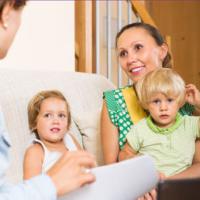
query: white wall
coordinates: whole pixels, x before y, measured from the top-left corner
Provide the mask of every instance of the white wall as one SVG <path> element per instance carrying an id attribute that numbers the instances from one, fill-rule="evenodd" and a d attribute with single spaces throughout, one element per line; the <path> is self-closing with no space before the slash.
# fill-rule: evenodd
<path id="1" fill-rule="evenodd" d="M 24 9 L 22 17 L 22 23 L 19 30 L 17 34 L 14 42 L 5 59 L 0 61 L 0 67 L 12 68 L 21 69 L 45 69 L 54 70 L 56 69 L 70 71 L 74 71 L 75 67 L 74 54 L 74 1 L 43 1 L 29 1 Z"/>

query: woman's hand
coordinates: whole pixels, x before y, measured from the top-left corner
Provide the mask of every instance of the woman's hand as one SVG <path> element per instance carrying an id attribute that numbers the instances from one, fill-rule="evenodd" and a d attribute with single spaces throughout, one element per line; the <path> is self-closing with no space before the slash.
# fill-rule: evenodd
<path id="1" fill-rule="evenodd" d="M 188 102 L 190 104 L 195 106 L 195 108 L 200 110 L 200 92 L 195 85 L 191 84 L 187 84 L 189 85 L 186 85 L 186 100 L 185 98 L 186 102 Z"/>
<path id="2" fill-rule="evenodd" d="M 95 179 L 94 175 L 90 173 L 87 169 L 96 166 L 96 162 L 93 155 L 90 154 L 84 151 L 67 151 L 58 161 L 47 173 L 47 175 L 49 175 L 53 182 L 56 188 L 58 196 L 60 196 L 72 191 L 84 185 L 85 184 L 93 182 Z"/>

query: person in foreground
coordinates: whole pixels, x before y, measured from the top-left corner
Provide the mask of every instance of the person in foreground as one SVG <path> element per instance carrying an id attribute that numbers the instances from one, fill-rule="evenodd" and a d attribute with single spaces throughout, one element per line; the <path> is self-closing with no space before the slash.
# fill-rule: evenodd
<path id="1" fill-rule="evenodd" d="M 64 153 L 64 154 L 53 167 L 48 170 L 46 174 L 42 174 L 24 182 L 20 183 L 16 185 L 12 185 L 8 184 L 5 180 L 6 169 L 8 168 L 9 164 L 9 149 L 11 145 L 9 139 L 9 137 L 6 131 L 5 127 L 4 116 L 0 108 L 0 200 L 9 200 L 13 199 L 18 200 L 55 200 L 59 196 L 67 193 L 87 183 L 93 182 L 95 178 L 93 174 L 84 172 L 82 168 L 90 168 L 96 165 L 95 159 L 92 155 L 88 153 L 83 151 L 69 152 Z M 15 35 L 19 27 L 21 19 L 21 14 L 25 4 L 26 4 L 26 0 L 0 0 L 0 59 L 3 59 L 6 55 L 8 50 L 11 45 Z"/>
<path id="2" fill-rule="evenodd" d="M 132 81 L 134 86 L 146 73 L 162 67 L 167 68 L 171 68 L 171 56 L 168 50 L 168 47 L 162 36 L 156 28 L 148 24 L 142 23 L 132 23 L 123 27 L 116 37 L 116 49 L 119 62 L 123 70 Z M 117 162 L 120 149 L 123 149 L 126 142 L 126 135 L 129 131 L 131 127 L 146 116 L 146 113 L 138 102 L 138 99 L 134 87 L 131 85 L 113 90 L 104 92 L 104 101 L 101 118 L 101 137 L 104 160 L 105 164 Z M 179 110 L 182 115 L 200 114 L 200 103 L 192 105 L 190 98 L 194 94 L 200 94 L 196 92 L 197 88 L 192 84 L 188 84 L 186 87 L 186 104 Z M 200 99 L 199 96 L 195 97 Z M 198 160 L 200 162 L 200 156 Z"/>
<path id="3" fill-rule="evenodd" d="M 173 70 L 164 68 L 160 68 L 149 73 L 143 78 L 138 81 L 136 85 L 136 89 L 139 100 L 143 108 L 149 112 L 149 116 L 139 122 L 131 128 L 130 132 L 126 135 L 127 141 L 124 147 L 120 152 L 119 156 L 119 160 L 122 160 L 130 158 L 140 154 L 148 154 L 153 158 L 157 169 L 160 173 L 167 177 L 174 176 L 191 166 L 195 150 L 195 140 L 200 137 L 200 116 L 183 116 L 178 112 L 184 103 L 185 101 L 185 84 L 182 78 Z"/>
<path id="4" fill-rule="evenodd" d="M 65 152 L 70 151 L 76 151 L 81 149 L 81 147 L 74 137 L 68 132 L 70 127 L 71 120 L 71 116 L 69 104 L 64 96 L 60 91 L 56 90 L 45 90 L 36 94 L 30 101 L 28 105 L 28 118 L 30 131 L 35 134 L 36 138 L 33 140 L 33 144 L 26 150 L 24 158 L 24 179 L 28 179 L 35 176 L 48 171 Z"/>

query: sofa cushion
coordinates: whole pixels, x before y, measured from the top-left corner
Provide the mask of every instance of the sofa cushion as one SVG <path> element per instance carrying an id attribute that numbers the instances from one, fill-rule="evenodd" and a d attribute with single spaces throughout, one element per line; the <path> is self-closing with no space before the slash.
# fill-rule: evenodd
<path id="1" fill-rule="evenodd" d="M 23 70 L 1 69 L 0 74 L 1 81 L 0 88 L 0 104 L 5 117 L 5 120 L 12 144 L 11 153 L 11 165 L 9 171 L 9 178 L 12 182 L 16 182 L 22 180 L 22 165 L 24 152 L 30 142 L 31 136 L 28 126 L 27 111 L 27 105 L 32 96 L 42 90 L 56 89 L 61 91 L 69 102 L 72 116 L 78 115 L 83 116 L 83 113 L 95 111 L 102 107 L 102 99 L 103 91 L 113 89 L 114 85 L 101 75 L 74 72 L 58 71 L 45 71 Z M 72 122 L 71 131 L 81 143 L 82 139 L 83 139 L 79 132 L 76 125 Z M 86 121 L 90 123 L 90 120 Z M 82 125 L 82 122 L 78 123 Z"/>
<path id="2" fill-rule="evenodd" d="M 89 112 L 79 113 L 78 115 L 74 115 L 73 118 L 79 129 L 82 136 L 83 144 L 84 149 L 85 149 L 95 155 L 97 160 L 98 165 L 102 165 L 103 164 L 103 160 L 101 144 L 100 135 L 100 121 L 101 109 L 96 109 L 98 110 L 87 111 Z"/>

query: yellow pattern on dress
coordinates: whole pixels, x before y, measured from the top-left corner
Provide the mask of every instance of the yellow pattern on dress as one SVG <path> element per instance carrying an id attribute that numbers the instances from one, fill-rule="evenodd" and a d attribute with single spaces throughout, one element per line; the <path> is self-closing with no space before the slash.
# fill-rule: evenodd
<path id="1" fill-rule="evenodd" d="M 143 109 L 139 103 L 138 98 L 137 98 L 135 90 L 134 91 L 133 87 L 127 87 L 122 90 L 122 91 L 127 108 L 130 116 L 133 123 L 134 124 L 135 124 L 139 121 L 147 116 L 145 111 Z"/>

